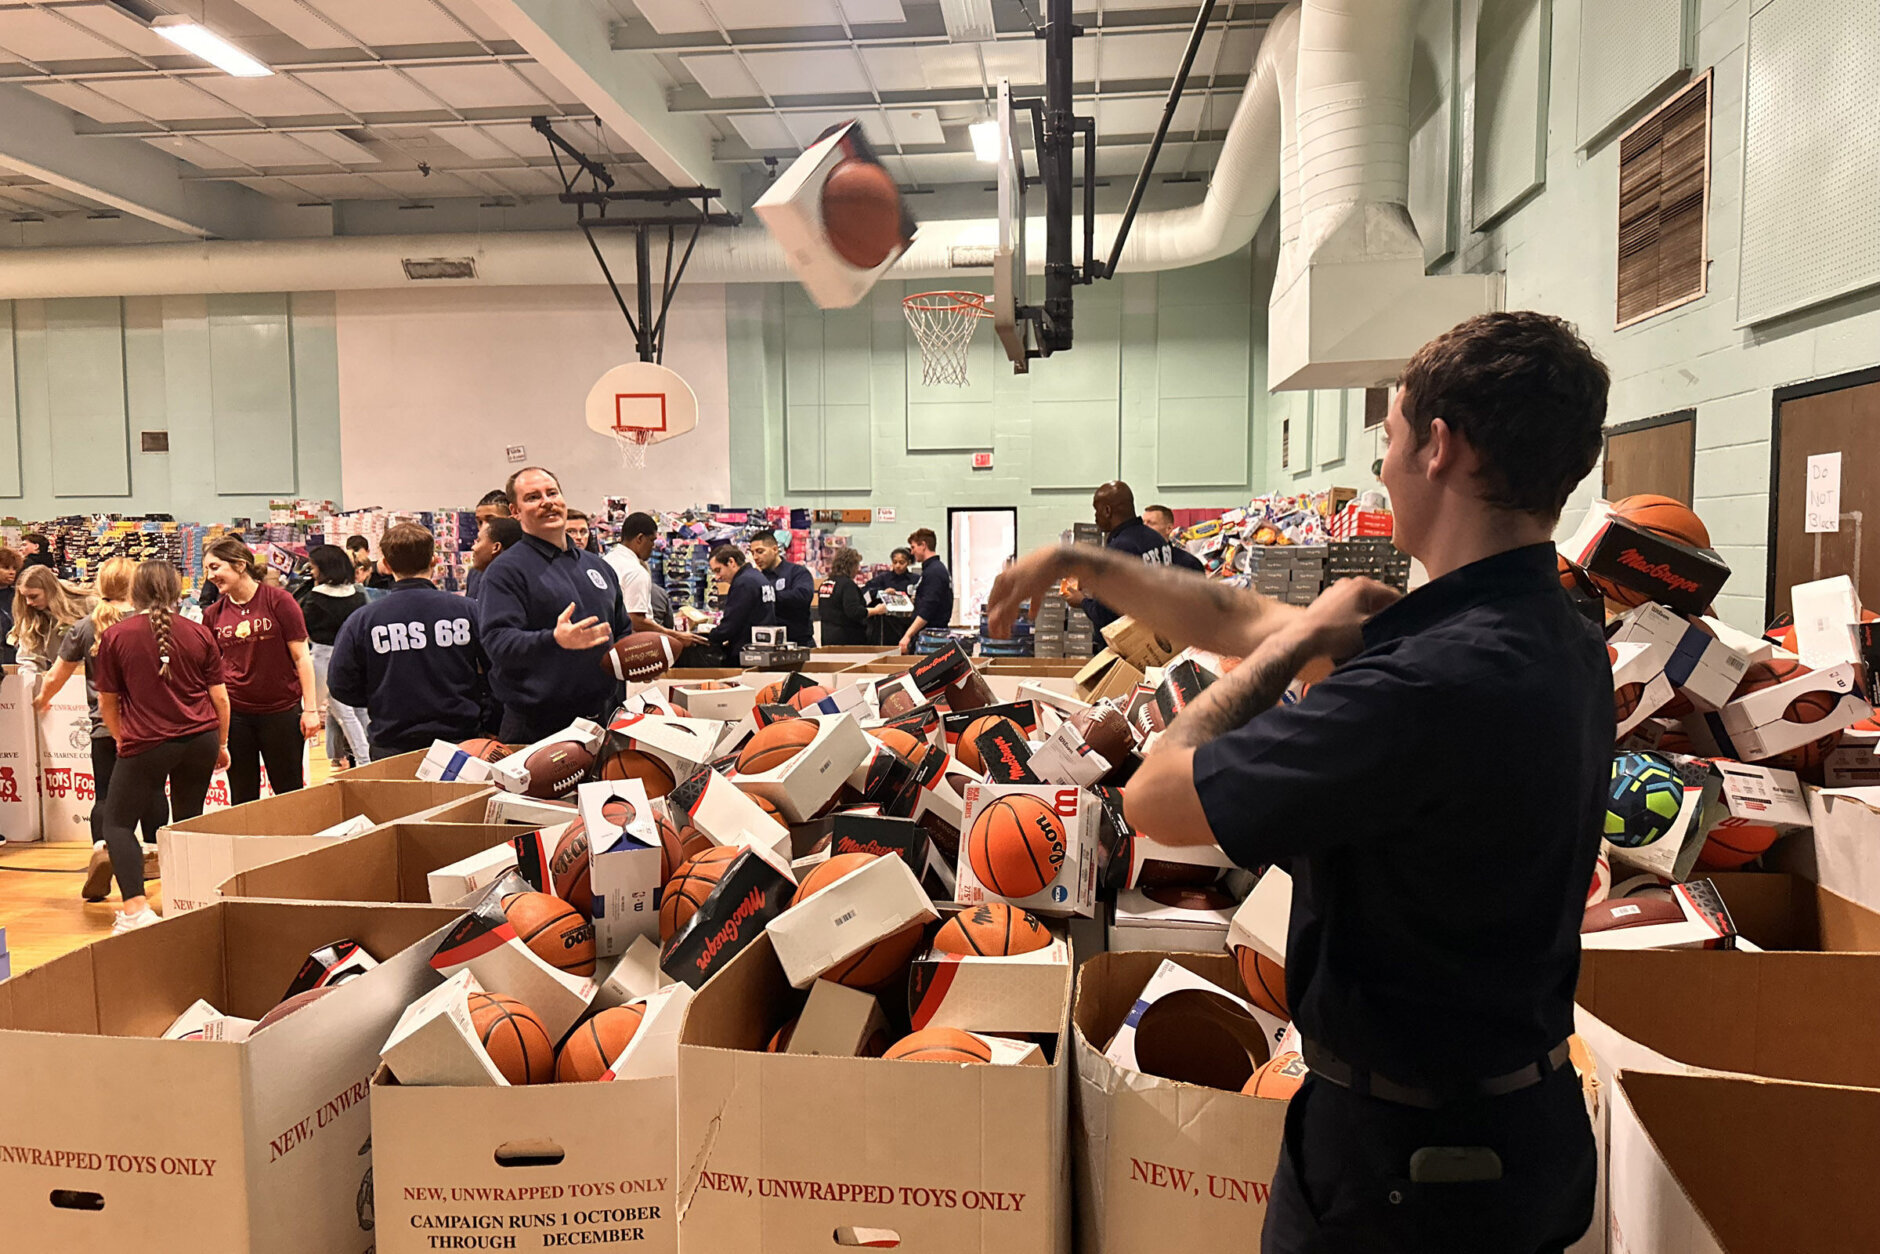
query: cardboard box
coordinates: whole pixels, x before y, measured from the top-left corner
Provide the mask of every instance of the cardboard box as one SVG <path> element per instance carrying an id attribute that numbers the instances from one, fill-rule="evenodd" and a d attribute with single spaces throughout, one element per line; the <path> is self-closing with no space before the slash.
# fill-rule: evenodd
<path id="1" fill-rule="evenodd" d="M 349 841 L 329 844 L 236 874 L 218 888 L 223 898 L 435 904 L 454 904 L 476 889 L 474 884 L 445 899 L 433 894 L 450 889 L 450 874 L 440 871 L 500 848 L 504 852 L 495 859 L 514 866 L 514 853 L 507 844 L 517 831 L 510 825 L 398 822 L 379 827 Z"/>
<path id="2" fill-rule="evenodd" d="M 441 867 L 427 875 L 427 888 L 432 902 L 438 904 L 462 904 L 477 896 L 502 877 L 517 870 L 517 852 L 512 840 L 504 842 Z M 504 825 L 513 833 L 515 828 Z"/>
<path id="3" fill-rule="evenodd" d="M 1729 910 L 1740 936 L 1763 950 L 1794 950 L 1810 952 L 1880 952 L 1880 914 L 1804 878 L 1783 872 L 1717 872 L 1706 877 Z"/>
<path id="4" fill-rule="evenodd" d="M 485 990 L 518 998 L 537 1013 L 552 1040 L 558 1043 L 588 1008 L 598 988 L 594 978 L 569 974 L 547 964 L 521 941 L 503 914 L 497 897 L 510 885 L 521 886 L 520 878 L 498 882 L 470 912 L 460 914 L 429 955 L 432 967 L 445 979 L 468 968 Z"/>
<path id="5" fill-rule="evenodd" d="M 1073 1115 L 1079 1245 L 1086 1254 L 1139 1254 L 1165 1250 L 1196 1254 L 1242 1254 L 1263 1226 L 1270 1187 L 1281 1147 L 1287 1103 L 1124 1071 L 1104 1057 L 1102 1047 L 1115 1036 L 1162 957 L 1151 953 L 1110 953 L 1091 958 L 1079 969 L 1073 1021 L 1077 1076 Z M 1188 954 L 1172 959 L 1194 974 L 1234 992 L 1242 992 L 1233 961 L 1222 955 Z"/>
<path id="6" fill-rule="evenodd" d="M 1810 743 L 1871 716 L 1873 712 L 1863 694 L 1860 666 L 1845 662 L 1826 670 L 1809 672 L 1749 694 L 1704 717 L 1705 725 L 1718 740 L 1719 747 L 1742 759 L 1755 762 Z M 1816 721 L 1796 722 L 1783 717 L 1793 702 L 1814 693 L 1833 703 L 1832 710 Z"/>
<path id="7" fill-rule="evenodd" d="M 1682 694 L 1696 710 L 1715 711 L 1728 702 L 1741 682 L 1749 664 L 1749 659 L 1713 634 L 1662 605 L 1653 602 L 1633 609 L 1624 616 L 1609 639 L 1610 644 L 1644 642 L 1660 644 L 1669 652 L 1663 671 L 1677 693 Z"/>
<path id="8" fill-rule="evenodd" d="M 673 685 L 670 690 L 672 704 L 688 718 L 724 721 L 736 721 L 748 717 L 754 704 L 757 689 L 742 683 L 734 683 L 728 687 L 702 689 Z"/>
<path id="9" fill-rule="evenodd" d="M 687 923 L 662 945 L 661 972 L 694 988 L 701 987 L 764 933 L 768 923 L 789 907 L 797 888 L 788 863 L 763 847 L 751 846 L 731 862 L 716 886 Z"/>
<path id="10" fill-rule="evenodd" d="M 420 756 L 413 770 L 416 778 L 438 781 L 488 782 L 492 780 L 492 763 L 485 759 L 467 754 L 455 743 L 439 740 Z M 413 755 L 401 755 L 395 762 L 400 762 Z"/>
<path id="11" fill-rule="evenodd" d="M 510 1083 L 486 1050 L 472 1021 L 468 997 L 484 991 L 472 973 L 464 969 L 409 1005 L 380 1049 L 382 1064 L 404 1084 L 505 1086 Z"/>
<path id="12" fill-rule="evenodd" d="M 1175 652 L 1175 646 L 1129 616 L 1125 615 L 1114 620 L 1101 630 L 1107 650 L 1141 670 L 1164 664 Z"/>
<path id="13" fill-rule="evenodd" d="M 1567 556 L 1591 574 L 1646 595 L 1684 614 L 1703 614 L 1730 576 L 1730 569 L 1715 552 L 1686 545 L 1638 527 L 1597 508 L 1590 512 L 1580 535 L 1568 543 Z M 1590 529 L 1591 538 L 1578 548 L 1573 548 Z"/>
<path id="14" fill-rule="evenodd" d="M 1213 953 L 1225 950 L 1231 920 L 1239 903 L 1218 888 L 1211 889 L 1222 905 L 1182 904 L 1184 898 L 1197 894 L 1198 889 L 1127 889 L 1118 894 L 1111 926 L 1111 948 L 1118 951 L 1147 950 L 1181 953 Z"/>
<path id="15" fill-rule="evenodd" d="M 257 1024 L 256 1020 L 226 1015 L 204 1000 L 199 998 L 176 1019 L 161 1035 L 161 1039 L 224 1042 L 238 1042 L 246 1040 Z"/>
<path id="16" fill-rule="evenodd" d="M 1074 677 L 1080 697 L 1091 703 L 1107 698 L 1123 703 L 1145 677 L 1142 670 L 1106 650 L 1095 655 Z"/>
<path id="17" fill-rule="evenodd" d="M 679 718 L 654 715 L 637 715 L 623 712 L 615 715 L 608 725 L 614 747 L 637 751 L 658 759 L 665 764 L 675 780 L 682 779 L 698 766 L 710 762 L 726 729 L 720 721 L 702 718 Z"/>
<path id="18" fill-rule="evenodd" d="M 1880 910 L 1880 788 L 1806 789 L 1812 829 L 1781 843 L 1775 860 L 1781 866 L 1860 906 Z"/>
<path id="19" fill-rule="evenodd" d="M 715 770 L 705 766 L 682 778 L 665 800 L 675 827 L 682 832 L 689 826 L 716 844 L 760 844 L 787 858 L 789 830 L 768 813 L 739 786 Z"/>
<path id="20" fill-rule="evenodd" d="M 806 988 L 827 971 L 882 940 L 939 917 L 909 865 L 898 857 L 878 857 L 791 906 L 766 924 L 777 958 L 795 987 Z"/>
<path id="21" fill-rule="evenodd" d="M 454 803 L 480 800 L 492 791 L 488 785 L 414 781 L 342 780 L 271 797 L 168 824 L 159 831 L 158 845 L 166 908 L 171 914 L 195 909 L 215 899 L 221 884 L 242 871 L 317 848 L 322 842 L 314 835 L 361 816 L 376 826 L 404 819 L 432 819 Z"/>
<path id="22" fill-rule="evenodd" d="M 1684 802 L 1668 833 L 1648 846 L 1629 848 L 1605 842 L 1602 847 L 1620 877 L 1629 871 L 1642 871 L 1680 882 L 1691 877 L 1708 834 L 1719 826 L 1749 824 L 1773 827 L 1780 837 L 1809 825 L 1800 782 L 1792 771 L 1743 763 L 1670 755 L 1669 760 L 1685 781 Z"/>
<path id="23" fill-rule="evenodd" d="M 1581 933 L 1582 951 L 1600 950 L 1701 949 L 1735 948 L 1735 926 L 1717 894 L 1704 879 L 1688 883 L 1670 885 L 1670 899 L 1680 908 L 1682 917 L 1677 920 Z M 1646 905 L 1635 898 L 1609 898 L 1604 905 L 1610 908 L 1615 919 L 1627 913 L 1638 919 Z"/>
<path id="24" fill-rule="evenodd" d="M 1132 835 L 1128 852 L 1129 870 L 1126 886 L 1134 888 L 1139 884 L 1145 867 L 1152 862 L 1165 862 L 1227 870 L 1235 865 L 1227 854 L 1215 844 L 1191 845 L 1165 845 L 1153 837 L 1131 829 Z"/>
<path id="25" fill-rule="evenodd" d="M 1636 687 L 1636 697 L 1629 711 L 1617 719 L 1616 736 L 1622 739 L 1673 699 L 1674 689 L 1664 669 L 1670 660 L 1671 652 L 1665 644 L 1649 640 L 1636 640 L 1609 645 L 1615 694 Z"/>
<path id="26" fill-rule="evenodd" d="M 1793 585 L 1790 590 L 1796 651 L 1803 665 L 1812 670 L 1824 670 L 1843 663 L 1860 664 L 1863 658 L 1854 631 L 1862 619 L 1862 608 L 1852 579 L 1845 574 L 1825 579 Z"/>
<path id="27" fill-rule="evenodd" d="M 624 954 L 638 937 L 658 938 L 658 896 L 662 858 L 661 841 L 652 808 L 639 779 L 601 781 L 579 785 L 576 796 L 591 850 L 589 876 L 597 955 L 611 957 Z M 607 803 L 625 799 L 632 816 L 624 825 Z"/>
<path id="28" fill-rule="evenodd" d="M 1071 970 L 1071 950 L 1065 939 L 1055 933 L 1049 946 L 1028 953 L 1002 957 L 974 957 L 949 954 L 929 949 L 911 964 L 908 983 L 908 1011 L 912 1028 L 951 1027 L 984 1032 L 1055 1032 L 1062 988 Z"/>
<path id="29" fill-rule="evenodd" d="M 419 772 L 428 752 L 420 750 L 379 759 L 329 774 L 324 782 L 340 780 L 408 780 L 416 778 L 447 779 L 452 777 L 442 775 L 420 776 Z M 478 782 L 474 777 L 465 782 Z"/>
<path id="30" fill-rule="evenodd" d="M 0 1086 L 0 1127 L 11 1150 L 0 1170 L 0 1204 L 13 1250 L 97 1254 L 127 1250 L 302 1254 L 364 1250 L 374 1244 L 368 1087 L 380 1044 L 406 1004 L 439 982 L 426 964 L 430 943 L 453 916 L 451 911 L 236 901 L 216 903 L 133 933 L 99 940 L 0 984 L 0 1071 L 15 1080 Z M 307 953 L 340 937 L 353 937 L 381 960 L 376 968 L 238 1044 L 156 1039 L 197 998 L 235 1016 L 258 1019 L 273 1007 Z"/>
<path id="31" fill-rule="evenodd" d="M 512 824 L 538 829 L 567 823 L 579 815 L 573 801 L 545 801 L 494 791 L 489 796 L 480 818 L 481 822 Z"/>
<path id="32" fill-rule="evenodd" d="M 535 784 L 526 765 L 537 751 L 566 742 L 577 743 L 590 754 L 600 754 L 605 735 L 600 725 L 589 720 L 576 718 L 568 727 L 519 749 L 492 765 L 491 774 L 493 783 L 504 791 L 526 795 Z M 571 784 L 563 792 L 572 792 Z"/>
<path id="33" fill-rule="evenodd" d="M 1095 908 L 1097 864 L 1097 799 L 1087 790 L 1061 785 L 988 784 L 974 783 L 965 787 L 961 833 L 969 831 L 977 813 L 1002 797 L 1021 795 L 1037 798 L 1056 814 L 1064 830 L 1064 857 L 1054 877 L 1038 892 L 1021 897 L 1004 898 L 986 889 L 973 869 L 968 840 L 962 838 L 957 865 L 956 897 L 961 904 L 970 905 L 993 899 L 1005 900 L 1044 916 L 1090 915 Z"/>
<path id="34" fill-rule="evenodd" d="M 1236 1092 L 1286 1035 L 1288 1024 L 1250 1004 L 1237 977 L 1229 984 L 1220 983 L 1163 954 L 1101 1054 L 1119 1069 L 1168 1078 L 1175 1069 L 1206 1076 Z"/>
<path id="35" fill-rule="evenodd" d="M 769 771 L 738 775 L 737 786 L 762 796 L 775 804 L 789 823 L 806 822 L 830 800 L 869 753 L 869 739 L 852 714 L 816 716 L 818 731 L 814 740 L 786 762 Z"/>
<path id="36" fill-rule="evenodd" d="M 934 843 L 931 833 L 916 820 L 855 811 L 843 811 L 831 816 L 829 855 L 860 853 L 895 856 L 905 863 L 931 899 L 951 902 L 957 883 L 952 861 L 944 856 Z"/>
<path id="37" fill-rule="evenodd" d="M 868 993 L 827 980 L 817 980 L 811 985 L 808 998 L 783 1052 L 799 1055 L 821 1055 L 838 1057 L 879 1056 L 891 1042 L 887 1022 L 877 999 Z"/>
<path id="38" fill-rule="evenodd" d="M 1226 943 L 1229 952 L 1242 947 L 1249 948 L 1284 966 L 1288 940 L 1293 887 L 1289 873 L 1274 865 L 1264 872 L 1231 918 Z"/>
<path id="39" fill-rule="evenodd" d="M 755 942 L 695 996 L 681 1032 L 678 1161 L 687 1165 L 678 1201 L 684 1248 L 705 1251 L 760 1249 L 767 1254 L 820 1254 L 835 1245 L 879 1244 L 895 1239 L 908 1250 L 975 1250 L 1062 1254 L 1070 1247 L 1067 1068 L 1063 1035 L 1049 1041 L 1050 1064 L 1037 1066 L 948 1066 L 867 1058 L 810 1057 L 762 1052 L 774 1028 L 796 1015 L 799 1001 L 765 936 Z M 1058 1032 L 1068 1029 L 1068 968 L 1059 995 Z"/>
<path id="40" fill-rule="evenodd" d="M 1823 762 L 1824 782 L 1828 788 L 1867 788 L 1880 786 L 1880 759 L 1871 736 L 1853 740 L 1855 733 L 1844 731 L 1842 744 L 1830 752 Z"/>

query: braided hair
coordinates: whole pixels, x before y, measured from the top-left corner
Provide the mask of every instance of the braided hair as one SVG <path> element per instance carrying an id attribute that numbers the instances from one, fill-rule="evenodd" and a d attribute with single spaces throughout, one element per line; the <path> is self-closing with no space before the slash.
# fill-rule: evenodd
<path id="1" fill-rule="evenodd" d="M 174 607 L 181 600 L 182 590 L 180 576 L 174 567 L 159 559 L 150 559 L 140 564 L 134 577 L 131 595 L 132 604 L 146 615 L 156 642 L 160 663 L 159 674 L 167 678 L 172 654 L 172 619 Z"/>

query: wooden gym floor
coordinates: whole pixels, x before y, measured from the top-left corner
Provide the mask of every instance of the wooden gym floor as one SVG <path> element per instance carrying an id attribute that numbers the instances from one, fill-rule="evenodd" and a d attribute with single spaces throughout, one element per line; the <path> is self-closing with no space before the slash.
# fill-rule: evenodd
<path id="1" fill-rule="evenodd" d="M 0 928 L 5 928 L 5 941 L 15 975 L 110 934 L 113 920 L 121 903 L 114 883 L 106 901 L 87 904 L 78 895 L 92 851 L 89 842 L 40 843 L 20 844 L 0 843 Z M 330 770 L 318 744 L 313 751 L 310 778 L 314 784 L 325 780 Z M 153 882 L 149 890 L 152 903 L 162 912 L 161 882 Z"/>

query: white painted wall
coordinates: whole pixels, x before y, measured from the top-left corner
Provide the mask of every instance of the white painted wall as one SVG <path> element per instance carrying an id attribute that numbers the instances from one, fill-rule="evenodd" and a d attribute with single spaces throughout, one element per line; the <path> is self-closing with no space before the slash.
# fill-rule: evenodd
<path id="1" fill-rule="evenodd" d="M 685 285 L 669 315 L 665 364 L 687 377 L 697 394 L 701 414 L 695 432 L 649 449 L 645 470 L 628 471 L 611 441 L 588 430 L 582 417 L 586 393 L 605 370 L 634 358 L 630 332 L 606 287 L 340 292 L 336 309 L 344 498 L 347 507 L 467 508 L 511 473 L 505 446 L 524 445 L 528 462 L 553 469 L 572 503 L 593 512 L 607 495 L 626 495 L 635 508 L 675 509 L 729 498 L 725 313 L 726 287 Z"/>

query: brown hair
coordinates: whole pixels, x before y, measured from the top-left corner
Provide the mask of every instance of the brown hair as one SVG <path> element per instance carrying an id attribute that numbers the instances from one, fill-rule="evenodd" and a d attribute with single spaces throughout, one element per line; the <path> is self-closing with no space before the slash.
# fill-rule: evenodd
<path id="1" fill-rule="evenodd" d="M 1433 421 L 1440 418 L 1479 454 L 1481 498 L 1490 506 L 1556 520 L 1573 488 L 1594 468 L 1601 449 L 1609 383 L 1608 370 L 1570 324 L 1556 317 L 1530 311 L 1509 311 L 1474 316 L 1423 345 L 1399 375 L 1402 412 L 1420 449 L 1428 439 Z"/>
<path id="2" fill-rule="evenodd" d="M 16 594 L 14 606 L 15 624 L 12 635 L 20 650 L 31 658 L 49 658 L 68 629 L 91 611 L 92 601 L 84 590 L 61 582 L 50 567 L 37 565 L 28 567 L 20 575 L 17 586 L 21 590 L 37 587 L 46 597 L 46 609 L 36 609 Z"/>
<path id="3" fill-rule="evenodd" d="M 224 535 L 208 545 L 205 551 L 206 556 L 211 556 L 228 565 L 240 564 L 258 582 L 264 577 L 265 569 L 258 561 L 254 553 L 237 535 Z"/>
<path id="4" fill-rule="evenodd" d="M 95 586 L 99 598 L 90 615 L 94 631 L 91 653 L 96 654 L 99 641 L 107 630 L 122 619 L 123 605 L 129 602 L 135 573 L 138 566 L 136 559 L 120 555 L 107 559 L 100 567 Z"/>
<path id="5" fill-rule="evenodd" d="M 555 481 L 556 486 L 559 491 L 559 477 L 542 466 L 525 466 L 510 475 L 506 481 L 504 491 L 513 512 L 518 503 L 516 498 L 515 485 L 521 475 L 532 471 L 546 475 Z"/>
<path id="6" fill-rule="evenodd" d="M 931 551 L 935 551 L 937 547 L 937 535 L 931 528 L 923 528 L 913 531 L 908 537 L 909 545 L 922 544 Z"/>
<path id="7" fill-rule="evenodd" d="M 414 523 L 399 523 L 388 529 L 381 539 L 380 550 L 383 561 L 393 574 L 402 578 L 422 577 L 430 571 L 436 549 L 435 538 L 428 530 Z"/>
<path id="8" fill-rule="evenodd" d="M 161 559 L 149 559 L 138 565 L 131 587 L 131 602 L 135 608 L 145 613 L 156 641 L 160 664 L 159 675 L 168 676 L 172 643 L 172 612 L 182 594 L 181 579 L 175 568 Z"/>
<path id="9" fill-rule="evenodd" d="M 22 567 L 24 559 L 18 551 L 0 544 L 0 569 L 17 570 Z"/>
<path id="10" fill-rule="evenodd" d="M 590 517 L 583 511 L 571 507 L 566 510 L 566 519 L 570 522 L 578 520 L 585 521 L 591 521 Z"/>
<path id="11" fill-rule="evenodd" d="M 711 553 L 709 560 L 738 567 L 745 565 L 747 560 L 745 553 L 733 545 L 726 544 L 720 546 Z"/>
<path id="12" fill-rule="evenodd" d="M 853 579 L 859 568 L 861 556 L 857 550 L 846 547 L 838 550 L 832 560 L 830 568 L 831 577 L 838 579 L 844 578 Z"/>

